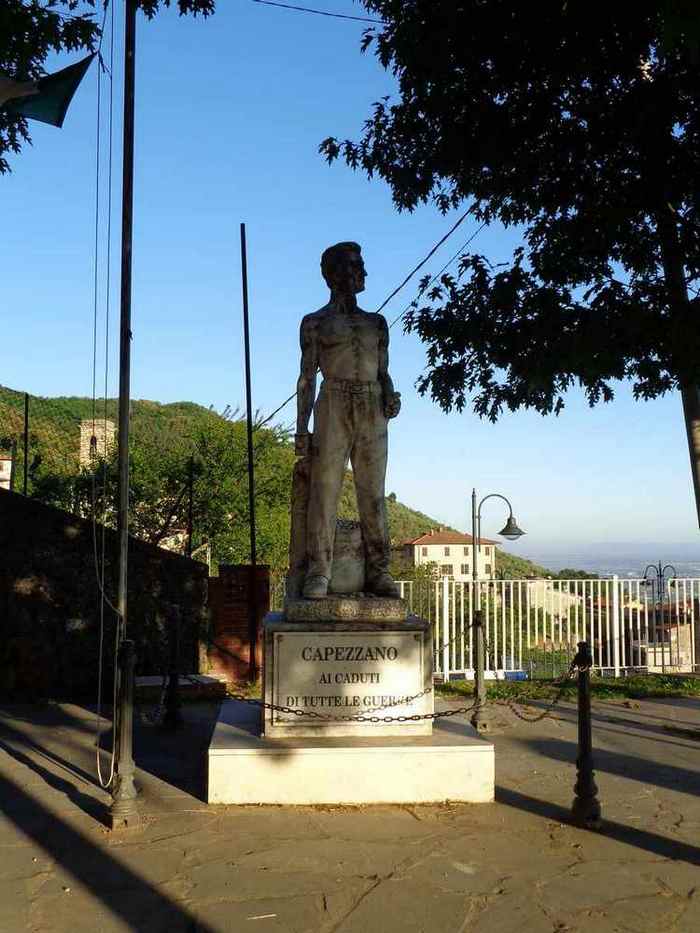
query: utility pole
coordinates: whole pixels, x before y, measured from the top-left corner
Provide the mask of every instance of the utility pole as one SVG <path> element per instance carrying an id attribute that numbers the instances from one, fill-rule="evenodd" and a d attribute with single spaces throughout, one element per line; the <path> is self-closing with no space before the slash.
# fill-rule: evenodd
<path id="1" fill-rule="evenodd" d="M 28 470 L 29 438 L 29 394 L 25 392 L 24 399 L 24 425 L 23 448 L 24 457 L 23 470 L 23 494 L 26 498 L 28 490 Z"/>
<path id="2" fill-rule="evenodd" d="M 110 816 L 110 828 L 129 827 L 138 823 L 140 818 L 136 804 L 137 791 L 134 783 L 133 736 L 133 701 L 135 657 L 134 642 L 126 638 L 127 622 L 127 594 L 129 499 L 130 360 L 133 217 L 135 65 L 135 48 L 137 0 L 125 0 L 125 44 L 124 89 L 122 217 L 120 333 L 118 440 L 118 505 L 117 510 L 118 564 L 118 584 L 117 601 L 119 636 L 117 666 L 117 708 L 113 711 L 116 734 L 116 756 Z"/>
<path id="3" fill-rule="evenodd" d="M 10 451 L 11 455 L 10 478 L 10 483 L 9 487 L 10 491 L 14 491 L 15 487 L 16 477 L 17 446 L 17 439 L 13 437 L 11 444 Z"/>
<path id="4" fill-rule="evenodd" d="M 188 469 L 188 520 L 187 533 L 186 556 L 192 558 L 193 532 L 193 508 L 194 490 L 193 486 L 194 482 L 194 458 L 191 456 L 189 460 Z"/>
<path id="5" fill-rule="evenodd" d="M 240 224 L 243 307 L 245 374 L 247 413 L 248 482 L 249 492 L 250 558 L 249 615 L 249 679 L 253 684 L 257 679 L 257 665 L 256 652 L 258 636 L 257 571 L 255 501 L 255 482 L 253 452 L 253 425 L 251 379 L 248 289 L 246 233 L 245 223 Z"/>

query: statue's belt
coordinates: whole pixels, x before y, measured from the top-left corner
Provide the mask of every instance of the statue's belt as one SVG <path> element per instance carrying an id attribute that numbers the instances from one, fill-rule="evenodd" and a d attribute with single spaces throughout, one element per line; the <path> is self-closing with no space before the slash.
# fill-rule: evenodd
<path id="1" fill-rule="evenodd" d="M 352 394 L 370 394 L 380 389 L 380 384 L 377 380 L 365 382 L 330 378 L 332 379 L 324 379 L 321 387 L 336 391 L 346 392 Z"/>

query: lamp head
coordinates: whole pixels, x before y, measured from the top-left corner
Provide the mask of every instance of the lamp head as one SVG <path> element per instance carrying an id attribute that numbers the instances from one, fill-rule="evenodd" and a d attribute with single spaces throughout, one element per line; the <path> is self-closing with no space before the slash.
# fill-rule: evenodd
<path id="1" fill-rule="evenodd" d="M 518 527 L 515 517 L 511 515 L 508 519 L 503 529 L 499 532 L 500 536 L 512 541 L 516 540 L 526 533 Z"/>

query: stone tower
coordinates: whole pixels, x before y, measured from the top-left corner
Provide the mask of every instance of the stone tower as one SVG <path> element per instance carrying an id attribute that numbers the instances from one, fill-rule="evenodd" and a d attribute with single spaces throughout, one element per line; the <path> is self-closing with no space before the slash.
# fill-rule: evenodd
<path id="1" fill-rule="evenodd" d="M 108 457 L 115 444 L 116 440 L 116 427 L 113 421 L 103 419 L 99 420 L 85 419 L 80 422 L 80 453 L 79 458 L 80 466 L 90 466 L 94 457 Z"/>

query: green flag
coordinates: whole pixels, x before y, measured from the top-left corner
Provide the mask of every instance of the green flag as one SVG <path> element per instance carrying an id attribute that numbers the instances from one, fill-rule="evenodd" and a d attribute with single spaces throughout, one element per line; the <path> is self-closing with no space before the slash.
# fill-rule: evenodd
<path id="1" fill-rule="evenodd" d="M 70 103 L 82 79 L 96 55 L 93 53 L 84 59 L 53 74 L 40 79 L 36 83 L 36 92 L 28 91 L 26 84 L 17 84 L 18 90 L 17 96 L 12 96 L 5 104 L 5 109 L 17 115 L 47 123 L 58 127 L 62 126 Z"/>

